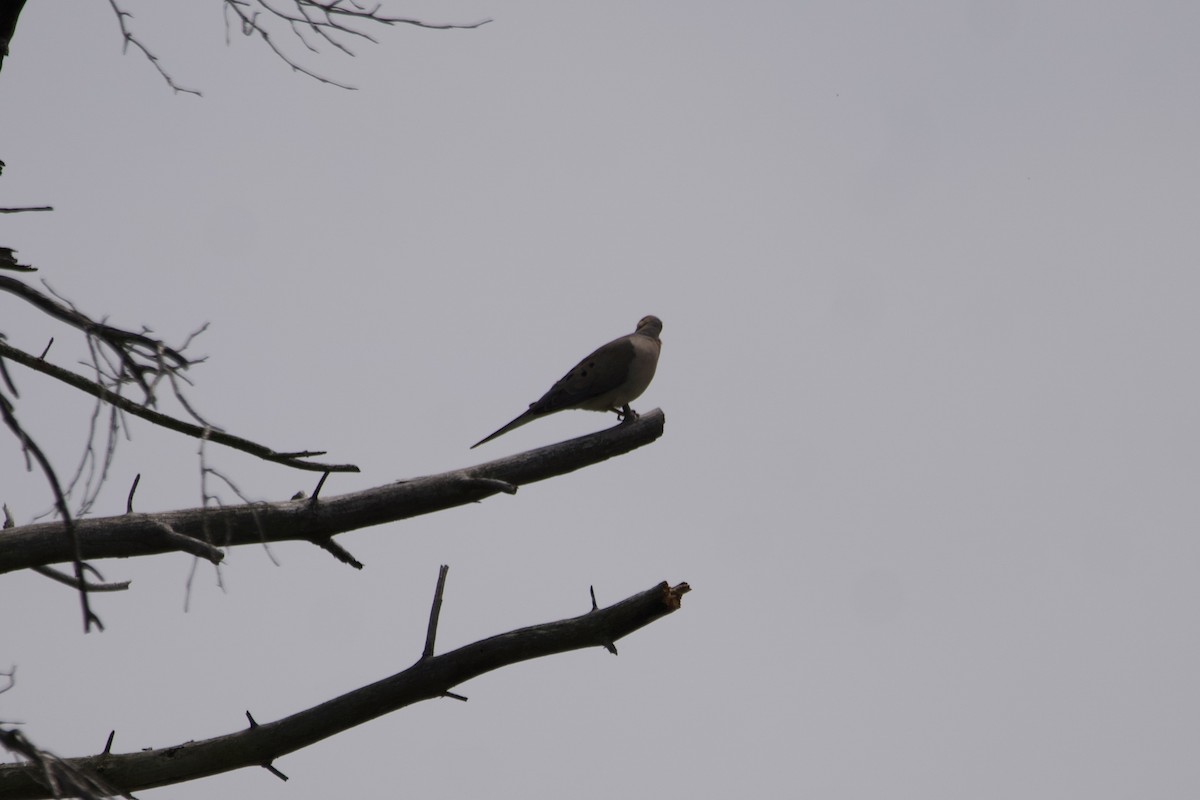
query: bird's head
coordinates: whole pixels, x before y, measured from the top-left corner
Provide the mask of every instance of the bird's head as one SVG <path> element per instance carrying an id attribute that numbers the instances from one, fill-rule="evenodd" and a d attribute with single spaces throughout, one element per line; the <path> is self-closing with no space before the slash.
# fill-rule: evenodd
<path id="1" fill-rule="evenodd" d="M 640 320 L 637 326 L 635 333 L 645 335 L 657 339 L 662 329 L 662 323 L 660 319 L 652 315 L 647 315 Z"/>

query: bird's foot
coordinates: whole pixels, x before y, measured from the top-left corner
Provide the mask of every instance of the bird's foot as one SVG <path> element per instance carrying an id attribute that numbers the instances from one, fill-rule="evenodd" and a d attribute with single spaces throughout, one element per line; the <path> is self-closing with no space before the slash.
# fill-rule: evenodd
<path id="1" fill-rule="evenodd" d="M 623 423 L 631 422 L 639 419 L 640 415 L 627 404 L 626 404 L 620 409 L 615 409 L 619 419 Z"/>

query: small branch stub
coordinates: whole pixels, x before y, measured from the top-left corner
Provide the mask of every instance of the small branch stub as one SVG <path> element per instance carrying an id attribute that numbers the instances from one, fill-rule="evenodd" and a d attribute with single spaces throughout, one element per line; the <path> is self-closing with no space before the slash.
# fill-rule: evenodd
<path id="1" fill-rule="evenodd" d="M 422 656 L 422 660 L 431 658 L 434 654 L 436 636 L 448 570 L 448 565 L 440 565 L 439 574 L 429 620 L 425 645 Z"/>
<path id="2" fill-rule="evenodd" d="M 133 499 L 142 475 L 138 473 L 135 476 L 128 494 L 126 513 L 129 514 L 133 513 Z"/>
<path id="3" fill-rule="evenodd" d="M 273 766 L 273 762 L 268 762 L 262 765 L 264 769 L 265 769 L 283 781 L 288 781 L 289 777 Z"/>
<path id="4" fill-rule="evenodd" d="M 332 537 L 325 537 L 320 539 L 314 540 L 314 543 L 331 554 L 339 561 L 347 564 L 359 570 L 363 569 L 364 565 L 354 557 L 351 553 L 338 543 L 334 541 Z"/>
<path id="5" fill-rule="evenodd" d="M 592 605 L 591 613 L 599 611 L 593 584 L 589 589 Z M 603 645 L 607 651 L 614 655 L 618 655 L 617 649 L 614 643 L 609 641 L 603 643 Z"/>
<path id="6" fill-rule="evenodd" d="M 319 494 L 331 472 L 329 470 L 325 470 L 319 480 L 309 501 L 309 505 L 313 507 L 317 506 Z"/>

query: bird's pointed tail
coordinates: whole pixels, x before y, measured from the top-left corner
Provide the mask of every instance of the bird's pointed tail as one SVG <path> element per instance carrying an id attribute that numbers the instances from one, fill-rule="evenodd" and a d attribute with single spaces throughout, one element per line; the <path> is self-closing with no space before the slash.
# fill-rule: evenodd
<path id="1" fill-rule="evenodd" d="M 475 448 L 531 421 L 542 415 L 531 411 L 527 411 L 488 436 L 471 446 L 470 450 Z"/>

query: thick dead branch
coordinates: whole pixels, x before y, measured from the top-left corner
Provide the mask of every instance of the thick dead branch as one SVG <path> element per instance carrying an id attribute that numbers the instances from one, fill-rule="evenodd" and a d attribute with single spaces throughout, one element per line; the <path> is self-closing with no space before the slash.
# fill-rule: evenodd
<path id="1" fill-rule="evenodd" d="M 35 779 L 50 791 L 45 797 L 71 797 L 83 800 L 100 800 L 121 795 L 119 791 L 104 782 L 88 769 L 78 767 L 46 751 L 39 749 L 18 730 L 0 728 L 0 746 L 29 762 L 21 766 L 36 775 Z"/>
<path id="2" fill-rule="evenodd" d="M 665 582 L 604 609 L 591 611 L 574 618 L 528 627 L 495 636 L 438 656 L 422 657 L 409 669 L 274 722 L 254 724 L 236 733 L 152 750 L 61 760 L 64 764 L 84 774 L 93 774 L 121 791 L 130 792 L 191 780 L 240 768 L 267 766 L 282 756 L 419 701 L 446 696 L 451 688 L 487 672 L 519 662 L 588 647 L 603 647 L 679 609 L 682 595 L 691 590 L 685 582 L 672 587 Z M 53 797 L 36 764 L 0 765 L 0 800 L 30 800 Z"/>
<path id="3" fill-rule="evenodd" d="M 596 433 L 464 469 L 394 483 L 314 502 L 304 499 L 213 508 L 199 508 L 149 515 L 141 514 L 75 520 L 81 556 L 87 560 L 144 556 L 181 550 L 178 538 L 162 536 L 162 527 L 204 546 L 223 547 L 281 541 L 307 541 L 318 543 L 340 533 L 422 515 L 478 501 L 516 487 L 568 473 L 639 448 L 656 440 L 664 433 L 665 415 L 658 408 L 638 418 Z M 57 521 L 0 530 L 0 573 L 71 560 L 72 554 L 63 524 Z"/>

